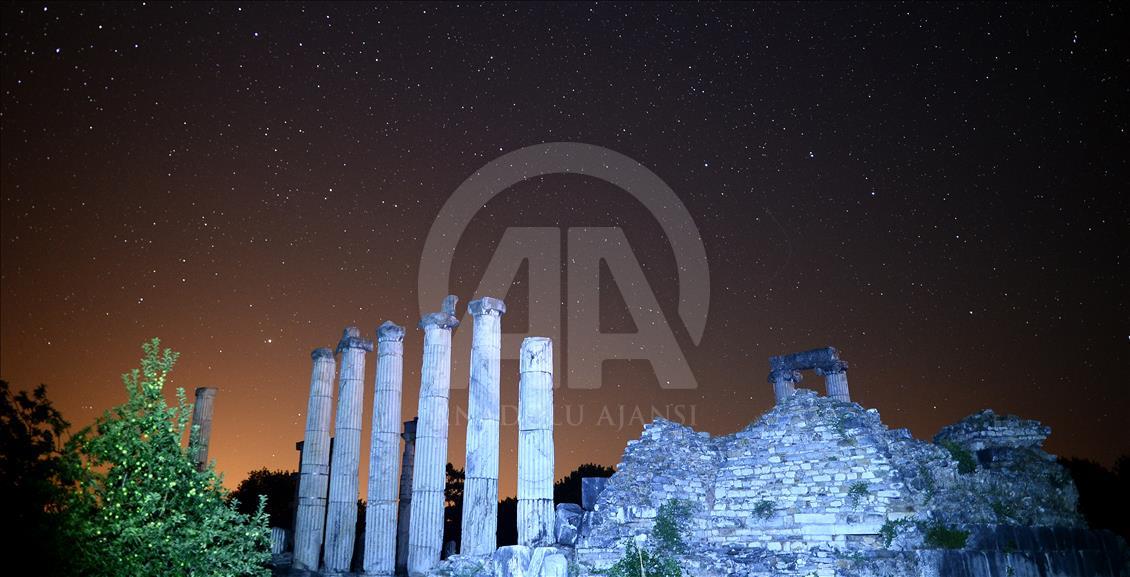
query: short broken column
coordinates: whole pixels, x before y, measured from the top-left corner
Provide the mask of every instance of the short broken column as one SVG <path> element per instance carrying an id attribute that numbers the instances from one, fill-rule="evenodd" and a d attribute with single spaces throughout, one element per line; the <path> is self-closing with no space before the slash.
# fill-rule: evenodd
<path id="1" fill-rule="evenodd" d="M 555 516 L 553 500 L 554 468 L 553 421 L 553 349 L 551 340 L 543 337 L 529 337 L 523 340 L 520 354 L 518 476 L 518 500 L 517 509 L 518 543 L 529 547 L 553 545 Z"/>
<path id="2" fill-rule="evenodd" d="M 207 468 L 210 439 L 214 408 L 214 399 L 217 392 L 217 388 L 207 387 L 200 387 L 195 390 L 195 401 L 192 418 L 192 426 L 190 430 L 190 447 L 193 461 L 198 471 L 202 471 Z"/>
<path id="3" fill-rule="evenodd" d="M 473 334 L 471 347 L 465 472 L 460 553 L 465 556 L 490 556 L 497 547 L 497 535 L 499 455 L 500 373 L 501 341 L 501 317 L 506 311 L 505 303 L 499 299 L 485 297 L 469 302 L 468 310 L 473 317 Z"/>
<path id="4" fill-rule="evenodd" d="M 313 365 L 304 438 L 302 443 L 298 505 L 295 524 L 294 567 L 301 570 L 316 571 L 319 566 L 326 511 L 329 473 L 330 443 L 330 431 L 335 363 L 331 349 L 319 348 L 312 352 Z"/>
<path id="5" fill-rule="evenodd" d="M 800 371 L 788 369 L 774 369 L 770 373 L 768 378 L 769 382 L 773 384 L 776 404 L 779 404 L 790 397 L 795 393 L 796 386 L 802 379 L 802 375 Z"/>
<path id="6" fill-rule="evenodd" d="M 365 353 L 373 351 L 373 342 L 361 337 L 359 329 L 350 327 L 345 330 L 336 350 L 342 356 L 339 380 L 338 408 L 335 421 L 335 437 L 332 454 L 328 508 L 323 558 L 323 572 L 329 574 L 342 574 L 350 571 L 356 537 L 356 532 L 360 450 L 364 389 Z"/>
<path id="7" fill-rule="evenodd" d="M 397 527 L 396 573 L 403 574 L 407 572 L 407 563 L 409 546 L 410 510 L 411 506 L 417 420 L 403 422 L 403 432 L 400 437 L 404 440 L 404 447 L 401 465 Z"/>
<path id="8" fill-rule="evenodd" d="M 443 544 L 444 512 L 448 434 L 451 358 L 451 329 L 460 324 L 455 315 L 456 296 L 450 295 L 444 299 L 442 311 L 428 314 L 418 324 L 425 332 L 420 386 L 416 450 L 410 516 L 408 572 L 411 577 L 421 577 L 430 572 L 439 561 Z"/>
<path id="9" fill-rule="evenodd" d="M 850 402 L 850 397 L 846 373 L 847 372 L 848 364 L 842 360 L 838 360 L 825 366 L 817 369 L 818 373 L 823 374 L 825 378 L 826 396 L 844 402 Z"/>
<path id="10" fill-rule="evenodd" d="M 374 391 L 367 501 L 366 507 L 363 569 L 364 575 L 393 575 L 395 571 L 397 516 L 397 459 L 400 442 L 399 432 L 403 373 L 403 346 L 404 328 L 386 320 L 377 330 L 377 361 Z"/>

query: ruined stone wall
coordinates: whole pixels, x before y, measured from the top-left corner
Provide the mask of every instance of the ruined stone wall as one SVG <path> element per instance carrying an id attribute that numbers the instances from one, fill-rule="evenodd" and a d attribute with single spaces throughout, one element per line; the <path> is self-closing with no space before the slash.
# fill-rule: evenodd
<path id="1" fill-rule="evenodd" d="M 606 567 L 618 558 L 625 538 L 650 532 L 658 508 L 672 498 L 690 502 L 687 566 L 697 575 L 749 574 L 800 575 L 842 570 L 846 559 L 868 559 L 882 567 L 920 563 L 917 557 L 898 554 L 924 549 L 922 523 L 950 526 L 1003 525 L 1081 527 L 1070 477 L 1038 446 L 1049 431 L 1037 423 L 981 413 L 943 431 L 940 437 L 949 447 L 917 440 L 904 430 L 888 430 L 877 411 L 799 390 L 739 433 L 716 438 L 661 419 L 647 425 L 641 438 L 628 444 L 621 464 L 592 511 L 584 516 L 576 550 L 578 563 L 593 570 Z M 885 534 L 902 520 L 903 534 L 888 544 Z"/>

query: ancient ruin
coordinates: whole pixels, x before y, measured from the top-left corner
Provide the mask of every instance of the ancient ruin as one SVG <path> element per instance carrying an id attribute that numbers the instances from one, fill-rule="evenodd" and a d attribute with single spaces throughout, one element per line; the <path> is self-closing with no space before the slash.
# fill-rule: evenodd
<path id="1" fill-rule="evenodd" d="M 214 399 L 217 392 L 217 388 L 207 387 L 200 387 L 195 390 L 195 403 L 193 409 L 190 439 L 192 458 L 198 470 L 202 471 L 208 466 L 208 456 L 214 408 Z"/>
<path id="2" fill-rule="evenodd" d="M 716 437 L 661 418 L 645 426 L 640 439 L 629 442 L 611 479 L 582 479 L 582 503 L 554 504 L 553 343 L 537 336 L 523 340 L 519 360 L 517 545 L 496 547 L 499 428 L 499 371 L 502 301 L 485 297 L 470 303 L 473 320 L 462 549 L 442 543 L 450 390 L 451 332 L 458 324 L 453 296 L 447 297 L 440 312 L 425 315 L 418 419 L 399 424 L 404 330 L 389 322 L 379 328 L 366 531 L 361 552 L 353 551 L 355 505 L 364 355 L 373 346 L 350 327 L 337 350 L 342 356 L 335 443 L 331 443 L 328 429 L 334 362 L 329 349 L 315 350 L 301 472 L 293 568 L 324 575 L 348 573 L 357 556 L 363 574 L 459 577 L 585 577 L 603 574 L 624 558 L 627 545 L 653 548 L 659 511 L 675 503 L 683 546 L 672 554 L 686 576 L 711 577 L 1118 577 L 1130 574 L 1130 554 L 1122 540 L 1109 533 L 1087 529 L 1077 510 L 1077 494 L 1071 477 L 1041 446 L 1051 430 L 1035 421 L 983 411 L 942 429 L 931 442 L 914 439 L 907 430 L 888 430 L 876 411 L 850 401 L 845 363 L 831 346 L 769 359 L 776 406 L 739 432 Z M 827 395 L 796 388 L 805 369 L 824 375 Z M 316 566 L 326 515 L 324 565 Z M 276 552 L 286 543 L 282 533 L 271 538 Z"/>

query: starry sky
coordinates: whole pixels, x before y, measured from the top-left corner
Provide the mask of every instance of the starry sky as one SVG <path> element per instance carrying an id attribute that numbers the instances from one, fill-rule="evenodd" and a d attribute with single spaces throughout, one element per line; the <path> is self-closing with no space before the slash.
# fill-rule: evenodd
<path id="1" fill-rule="evenodd" d="M 309 387 L 311 349 L 336 344 L 345 325 L 358 324 L 369 338 L 386 318 L 406 326 L 403 418 L 415 416 L 421 353 L 417 278 L 428 231 L 452 191 L 484 164 L 522 147 L 562 140 L 599 145 L 634 159 L 661 177 L 685 205 L 704 243 L 711 285 L 709 316 L 697 345 L 678 318 L 678 267 L 658 222 L 633 197 L 604 181 L 580 175 L 550 175 L 520 182 L 485 204 L 459 241 L 449 288 L 466 305 L 507 227 L 574 227 L 621 227 L 697 382 L 696 389 L 662 389 L 647 361 L 606 362 L 599 389 L 558 388 L 556 445 L 557 477 L 588 461 L 612 465 L 642 425 L 631 413 L 659 407 L 713 435 L 738 431 L 773 405 L 768 356 L 833 344 L 848 362 L 852 398 L 921 438 L 983 407 L 1041 420 L 1052 427 L 1051 452 L 1108 462 L 1130 449 L 1124 423 L 1130 411 L 1130 308 L 1128 304 L 1128 13 L 1117 4 L 494 4 L 144 3 L 3 4 L 0 377 L 22 390 L 42 384 L 67 419 L 82 427 L 125 397 L 118 376 L 135 365 L 143 341 L 156 335 L 181 354 L 173 385 L 218 387 L 211 454 L 231 487 L 256 467 L 296 469 Z M 614 282 L 601 282 L 600 319 L 604 331 L 632 330 L 632 317 Z M 529 316 L 529 270 L 521 270 L 508 293 L 504 332 L 523 332 Z M 515 493 L 516 426 L 503 423 L 501 494 Z M 502 404 L 516 404 L 517 364 L 503 362 Z M 449 459 L 463 465 L 464 427 L 452 420 Z M 466 405 L 466 387 L 456 385 L 453 414 Z M 366 404 L 371 403 L 374 356 L 369 355 Z M 809 374 L 803 384 L 823 391 L 820 377 Z"/>

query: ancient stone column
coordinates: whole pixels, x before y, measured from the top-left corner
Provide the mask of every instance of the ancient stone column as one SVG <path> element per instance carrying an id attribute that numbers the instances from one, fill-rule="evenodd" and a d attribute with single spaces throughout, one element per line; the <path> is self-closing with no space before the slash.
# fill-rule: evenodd
<path id="1" fill-rule="evenodd" d="M 774 369 L 769 374 L 768 381 L 773 384 L 776 404 L 780 404 L 795 393 L 796 385 L 803 379 L 800 371 L 788 369 Z"/>
<path id="2" fill-rule="evenodd" d="M 341 369 L 339 377 L 338 407 L 335 422 L 335 438 L 332 453 L 332 467 L 330 473 L 329 497 L 323 558 L 323 572 L 329 575 L 347 573 L 350 569 L 356 537 L 356 532 L 360 450 L 364 387 L 365 353 L 373 351 L 373 343 L 361 337 L 357 327 L 350 327 L 345 330 L 336 350 L 341 356 Z"/>
<path id="3" fill-rule="evenodd" d="M 319 566 L 326 511 L 329 474 L 331 413 L 335 364 L 331 348 L 319 348 L 312 352 L 313 365 L 304 438 L 302 443 L 298 505 L 295 526 L 294 567 L 301 570 L 316 571 Z"/>
<path id="4" fill-rule="evenodd" d="M 500 363 L 501 351 L 501 316 L 507 311 L 504 302 L 489 296 L 468 303 L 468 309 L 474 320 L 470 359 L 468 418 L 466 441 L 466 473 L 463 497 L 461 554 L 467 556 L 490 556 L 497 547 L 498 486 L 499 466 Z"/>
<path id="5" fill-rule="evenodd" d="M 404 447 L 401 468 L 397 525 L 397 539 L 396 570 L 399 575 L 407 572 L 407 564 L 409 545 L 410 510 L 411 506 L 417 419 L 404 422 L 404 432 L 400 435 L 404 442 Z"/>
<path id="6" fill-rule="evenodd" d="M 518 473 L 518 503 L 517 508 L 518 544 L 528 546 L 546 546 L 553 545 L 555 516 L 553 500 L 554 468 L 553 419 L 553 357 L 552 340 L 542 337 L 529 337 L 523 340 L 520 356 Z"/>
<path id="7" fill-rule="evenodd" d="M 195 401 L 192 418 L 192 426 L 190 430 L 190 447 L 193 460 L 198 471 L 202 471 L 207 467 L 210 438 L 214 408 L 214 399 L 217 392 L 217 388 L 205 387 L 195 389 Z"/>
<path id="8" fill-rule="evenodd" d="M 451 358 L 451 329 L 460 324 L 455 315 L 456 296 L 450 295 L 444 299 L 442 312 L 431 313 L 422 318 L 419 325 L 425 332 L 419 401 L 417 437 L 410 517 L 408 572 L 411 577 L 423 577 L 439 562 L 443 544 L 444 494 L 446 475 Z"/>
<path id="9" fill-rule="evenodd" d="M 397 459 L 400 442 L 398 430 L 400 424 L 403 369 L 403 346 L 404 328 L 386 320 L 377 330 L 377 360 L 372 419 L 363 567 L 364 575 L 394 575 L 395 569 L 397 520 Z"/>
<path id="10" fill-rule="evenodd" d="M 826 388 L 826 395 L 831 398 L 845 402 L 850 402 L 850 397 L 846 373 L 848 365 L 845 361 L 837 361 L 826 367 L 819 368 L 818 372 L 824 375 Z"/>

